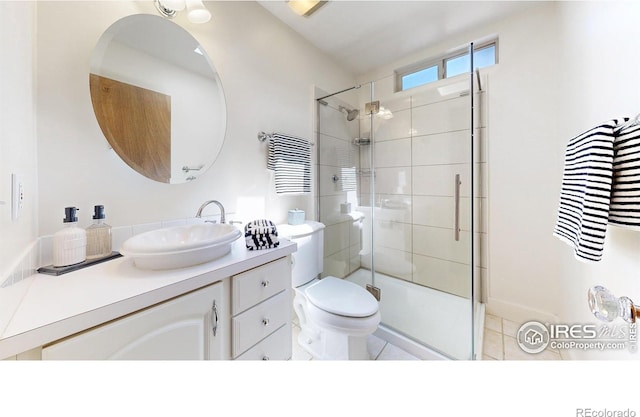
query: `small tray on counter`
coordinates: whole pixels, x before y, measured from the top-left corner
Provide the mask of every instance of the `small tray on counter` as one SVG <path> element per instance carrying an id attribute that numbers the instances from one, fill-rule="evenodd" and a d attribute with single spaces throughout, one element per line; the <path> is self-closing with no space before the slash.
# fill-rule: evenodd
<path id="1" fill-rule="evenodd" d="M 42 267 L 37 269 L 38 274 L 39 273 L 57 276 L 62 275 L 66 273 L 71 272 L 104 262 L 121 257 L 123 256 L 118 252 L 114 251 L 111 254 L 101 258 L 86 260 L 80 263 L 75 264 L 67 266 L 57 267 L 50 265 Z"/>

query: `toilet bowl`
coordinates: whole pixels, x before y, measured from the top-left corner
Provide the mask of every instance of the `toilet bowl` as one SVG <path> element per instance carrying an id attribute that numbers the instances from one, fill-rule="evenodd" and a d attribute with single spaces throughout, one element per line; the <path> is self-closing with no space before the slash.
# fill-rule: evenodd
<path id="1" fill-rule="evenodd" d="M 316 359 L 337 360 L 371 359 L 367 349 L 367 337 L 375 331 L 381 320 L 378 302 L 368 291 L 358 285 L 330 275 L 319 280 L 318 275 L 322 272 L 323 252 L 323 223 L 308 221 L 300 225 L 283 225 L 277 226 L 279 237 L 290 239 L 298 245 L 297 251 L 293 254 L 292 281 L 295 296 L 293 303 L 294 311 L 298 317 L 301 330 L 298 339 L 299 345 Z"/>

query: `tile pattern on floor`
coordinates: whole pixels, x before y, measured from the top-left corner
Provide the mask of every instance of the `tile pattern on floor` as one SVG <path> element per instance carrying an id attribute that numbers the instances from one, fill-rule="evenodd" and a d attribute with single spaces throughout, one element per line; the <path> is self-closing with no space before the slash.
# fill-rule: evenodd
<path id="1" fill-rule="evenodd" d="M 372 360 L 418 360 L 420 359 L 378 337 L 370 334 L 367 341 L 368 350 L 371 356 Z M 307 352 L 298 344 L 297 339 L 301 328 L 295 323 L 292 326 L 292 360 L 313 360 L 312 356 Z"/>
<path id="2" fill-rule="evenodd" d="M 530 354 L 523 351 L 519 346 L 516 338 L 518 330 L 521 324 L 507 319 L 489 314 L 486 314 L 483 342 L 483 360 L 559 360 L 563 359 L 561 354 L 558 350 L 548 348 L 537 354 Z"/>
<path id="3" fill-rule="evenodd" d="M 521 324 L 495 315 L 486 314 L 483 341 L 483 360 L 564 360 L 560 351 L 548 348 L 538 354 L 530 354 L 523 351 L 519 346 L 516 339 L 517 332 Z M 367 342 L 370 355 L 373 360 L 420 360 L 420 359 L 376 336 L 370 335 Z M 313 360 L 312 356 L 297 343 L 297 338 L 301 328 L 294 319 L 292 326 L 292 360 Z"/>

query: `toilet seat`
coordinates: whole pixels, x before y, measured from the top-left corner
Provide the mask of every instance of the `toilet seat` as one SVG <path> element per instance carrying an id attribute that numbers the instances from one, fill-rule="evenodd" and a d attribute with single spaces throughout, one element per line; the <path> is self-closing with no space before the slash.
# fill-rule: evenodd
<path id="1" fill-rule="evenodd" d="M 380 312 L 376 311 L 373 315 L 366 317 L 348 317 L 330 313 L 319 308 L 311 303 L 307 303 L 306 311 L 311 321 L 316 325 L 324 329 L 329 329 L 353 336 L 366 336 L 373 333 L 378 326 L 381 320 Z"/>
<path id="2" fill-rule="evenodd" d="M 304 290 L 309 302 L 319 309 L 331 314 L 337 315 L 350 318 L 362 318 L 369 317 L 377 313 L 379 309 L 378 301 L 367 291 L 358 285 L 345 280 L 329 276 L 318 281 Z"/>

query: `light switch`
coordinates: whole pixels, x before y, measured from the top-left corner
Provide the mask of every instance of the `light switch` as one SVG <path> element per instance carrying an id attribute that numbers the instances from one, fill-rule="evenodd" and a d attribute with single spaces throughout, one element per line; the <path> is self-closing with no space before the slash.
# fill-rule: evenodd
<path id="1" fill-rule="evenodd" d="M 18 174 L 12 174 L 12 220 L 17 220 L 23 207 L 24 203 L 24 191 L 23 180 L 22 175 Z"/>

